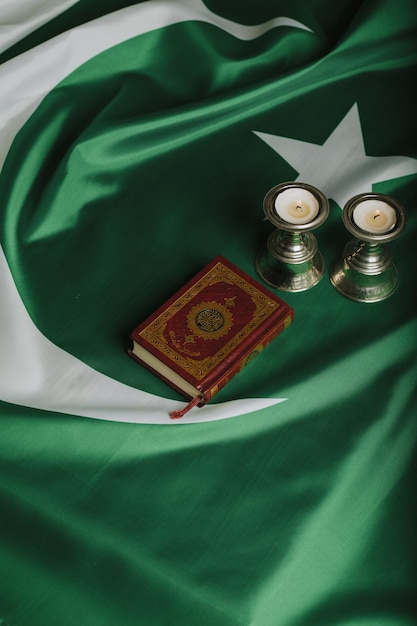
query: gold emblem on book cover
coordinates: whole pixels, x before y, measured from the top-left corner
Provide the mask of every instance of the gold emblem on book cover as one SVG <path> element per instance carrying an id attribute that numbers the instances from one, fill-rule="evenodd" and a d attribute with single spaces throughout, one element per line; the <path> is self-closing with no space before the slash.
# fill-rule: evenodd
<path id="1" fill-rule="evenodd" d="M 154 347 L 170 359 L 173 363 L 178 364 L 198 380 L 202 379 L 209 373 L 226 357 L 252 334 L 281 304 L 271 300 L 268 296 L 220 262 L 194 284 L 171 305 L 167 308 L 150 324 L 140 332 L 141 336 Z M 255 308 L 252 318 L 238 333 L 233 333 L 234 321 L 230 309 L 235 307 L 235 296 L 224 298 L 224 305 L 217 302 L 201 302 L 189 309 L 185 316 L 185 323 L 191 334 L 186 333 L 183 339 L 176 338 L 177 344 L 169 345 L 164 335 L 167 323 L 194 299 L 205 288 L 220 283 L 226 283 L 234 286 L 249 295 Z M 230 332 L 227 343 L 213 354 L 202 359 L 185 353 L 186 346 L 191 348 L 194 343 L 194 338 L 215 339 L 225 335 Z M 214 309 L 223 314 L 224 320 L 223 324 L 210 332 L 201 327 L 201 315 L 199 328 L 195 320 L 196 314 L 206 309 Z M 177 347 L 181 341 L 181 350 Z"/>
<path id="2" fill-rule="evenodd" d="M 228 310 L 226 306 L 215 301 L 209 302 L 202 302 L 192 307 L 187 316 L 187 326 L 195 336 L 205 339 L 217 339 L 227 334 L 232 327 L 233 323 L 233 318 L 232 313 Z"/>

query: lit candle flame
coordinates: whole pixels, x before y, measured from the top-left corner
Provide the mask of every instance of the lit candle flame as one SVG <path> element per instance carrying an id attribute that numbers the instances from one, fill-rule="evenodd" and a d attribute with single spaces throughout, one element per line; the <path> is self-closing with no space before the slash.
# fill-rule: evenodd
<path id="1" fill-rule="evenodd" d="M 396 214 L 394 208 L 388 204 L 379 200 L 371 199 L 360 202 L 353 211 L 353 219 L 356 225 L 360 228 L 370 233 L 381 234 L 389 231 L 395 226 L 396 220 Z"/>
<path id="2" fill-rule="evenodd" d="M 288 188 L 278 194 L 275 203 L 275 211 L 281 218 L 289 223 L 296 224 L 306 224 L 316 217 L 319 211 L 319 204 L 315 196 L 308 190 L 300 188 Z"/>

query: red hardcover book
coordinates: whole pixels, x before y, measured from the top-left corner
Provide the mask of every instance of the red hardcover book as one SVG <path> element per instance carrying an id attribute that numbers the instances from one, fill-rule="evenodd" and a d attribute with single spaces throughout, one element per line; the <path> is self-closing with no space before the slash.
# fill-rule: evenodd
<path id="1" fill-rule="evenodd" d="M 274 338 L 292 323 L 294 312 L 289 305 L 223 257 L 218 256 L 213 260 L 131 333 L 132 347 L 128 353 L 191 401 L 184 409 L 170 414 L 172 418 L 180 417 L 193 406 L 203 406 L 237 373 Z"/>

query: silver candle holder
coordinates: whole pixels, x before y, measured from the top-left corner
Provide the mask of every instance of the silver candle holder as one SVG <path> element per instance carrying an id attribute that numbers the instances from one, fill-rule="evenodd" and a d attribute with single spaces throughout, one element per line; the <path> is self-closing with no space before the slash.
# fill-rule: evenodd
<path id="1" fill-rule="evenodd" d="M 330 280 L 334 287 L 343 295 L 350 299 L 361 302 L 376 302 L 388 298 L 396 289 L 398 282 L 398 272 L 392 261 L 392 253 L 386 244 L 400 236 L 406 225 L 406 215 L 403 206 L 392 198 L 383 194 L 372 193 L 358 194 L 350 199 L 343 208 L 342 217 L 345 227 L 354 237 L 345 246 L 342 258 L 335 261 L 330 269 Z"/>
<path id="2" fill-rule="evenodd" d="M 296 182 L 287 182 L 275 186 L 269 190 L 264 199 L 263 206 L 264 212 L 267 218 L 276 228 L 269 236 L 267 242 L 259 251 L 255 260 L 255 265 L 258 275 L 269 285 L 279 290 L 294 292 L 304 291 L 316 285 L 323 276 L 325 266 L 323 257 L 318 248 L 317 241 L 315 237 L 310 231 L 322 225 L 329 213 L 329 202 L 322 192 L 316 188 L 308 184 Z"/>

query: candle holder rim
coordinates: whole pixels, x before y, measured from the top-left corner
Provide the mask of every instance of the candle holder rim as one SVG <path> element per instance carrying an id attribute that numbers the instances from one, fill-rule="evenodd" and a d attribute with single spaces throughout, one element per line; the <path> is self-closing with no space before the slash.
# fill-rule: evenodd
<path id="1" fill-rule="evenodd" d="M 280 183 L 272 187 L 266 194 L 263 201 L 263 207 L 265 215 L 272 224 L 277 227 L 288 232 L 301 232 L 314 229 L 321 225 L 328 217 L 330 210 L 330 205 L 326 196 L 317 188 L 310 184 L 293 181 Z M 319 203 L 319 211 L 316 217 L 310 221 L 302 224 L 293 224 L 283 219 L 275 212 L 274 208 L 275 200 L 279 193 L 292 188 L 301 188 L 313 194 Z"/>
<path id="2" fill-rule="evenodd" d="M 348 231 L 357 238 L 368 243 L 383 243 L 391 241 L 400 235 L 405 228 L 407 220 L 406 212 L 402 204 L 395 199 L 388 195 L 374 192 L 369 192 L 355 195 L 347 201 L 342 210 L 342 219 L 345 226 Z M 371 233 L 357 226 L 353 219 L 353 213 L 356 207 L 362 202 L 368 200 L 376 200 L 384 202 L 393 208 L 396 212 L 397 220 L 391 230 L 383 233 Z"/>

